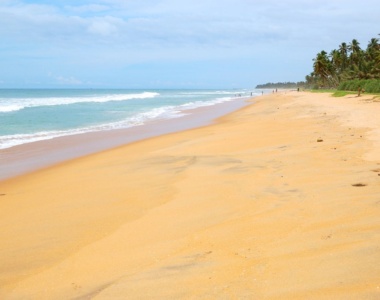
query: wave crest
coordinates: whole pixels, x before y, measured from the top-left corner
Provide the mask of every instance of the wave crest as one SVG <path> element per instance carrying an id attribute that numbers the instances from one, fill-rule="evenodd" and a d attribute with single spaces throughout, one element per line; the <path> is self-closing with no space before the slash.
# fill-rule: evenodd
<path id="1" fill-rule="evenodd" d="M 125 101 L 135 99 L 142 99 L 153 98 L 159 95 L 159 93 L 153 92 L 142 92 L 144 93 L 128 94 L 115 94 L 98 96 L 70 97 L 58 97 L 36 98 L 30 98 L 12 99 L 12 102 L 0 103 L 0 112 L 11 112 L 21 110 L 27 108 L 34 107 L 47 106 L 66 105 L 80 103 L 92 103 L 90 102 L 98 103 L 114 101 Z M 5 100 L 9 101 L 8 99 Z"/>

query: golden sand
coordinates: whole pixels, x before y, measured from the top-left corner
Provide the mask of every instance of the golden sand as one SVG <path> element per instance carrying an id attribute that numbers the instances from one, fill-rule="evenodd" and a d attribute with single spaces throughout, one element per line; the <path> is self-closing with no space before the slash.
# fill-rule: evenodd
<path id="1" fill-rule="evenodd" d="M 214 125 L 159 137 L 67 162 L 41 171 L 0 182 L 0 299 L 380 299 L 380 104 L 371 96 L 334 98 L 326 94 L 284 92 L 256 98 L 250 106 L 221 119 Z"/>

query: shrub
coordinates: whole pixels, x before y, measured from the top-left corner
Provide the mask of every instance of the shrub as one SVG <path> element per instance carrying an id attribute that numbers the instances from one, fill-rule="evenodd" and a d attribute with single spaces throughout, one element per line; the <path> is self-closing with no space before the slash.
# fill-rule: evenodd
<path id="1" fill-rule="evenodd" d="M 380 80 L 378 79 L 363 80 L 355 79 L 354 80 L 344 81 L 339 84 L 338 89 L 338 90 L 347 91 L 358 91 L 359 87 L 360 87 L 366 91 L 364 92 L 373 93 L 380 93 Z"/>

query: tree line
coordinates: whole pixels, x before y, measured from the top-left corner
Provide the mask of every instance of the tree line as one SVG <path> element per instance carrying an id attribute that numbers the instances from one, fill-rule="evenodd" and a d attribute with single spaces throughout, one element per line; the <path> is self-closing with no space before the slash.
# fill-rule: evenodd
<path id="1" fill-rule="evenodd" d="M 365 49 L 362 49 L 358 40 L 354 39 L 348 44 L 344 42 L 339 45 L 338 49 L 332 50 L 329 54 L 323 50 L 317 54 L 313 61 L 313 70 L 310 75 L 306 75 L 306 83 L 309 87 L 316 88 L 336 88 L 342 90 L 353 90 L 357 91 L 360 88 L 364 89 L 369 92 L 380 92 L 380 46 L 378 38 L 372 38 L 368 43 Z"/>
<path id="2" fill-rule="evenodd" d="M 260 84 L 256 86 L 256 89 L 274 89 L 278 88 L 283 89 L 290 89 L 294 88 L 303 87 L 305 86 L 305 82 L 278 82 L 276 83 L 272 83 Z"/>

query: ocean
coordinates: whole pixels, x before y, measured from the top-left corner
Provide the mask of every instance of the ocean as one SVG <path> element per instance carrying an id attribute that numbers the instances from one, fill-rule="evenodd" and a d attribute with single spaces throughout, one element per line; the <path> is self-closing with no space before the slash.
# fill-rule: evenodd
<path id="1" fill-rule="evenodd" d="M 247 90 L 241 89 L 227 90 L 135 90 L 113 89 L 0 89 L 0 150 L 23 144 L 60 137 L 84 133 L 133 127 L 142 125 L 152 121 L 166 119 L 179 118 L 186 115 L 191 109 L 215 105 L 232 100 L 236 98 L 261 95 L 261 90 Z"/>

